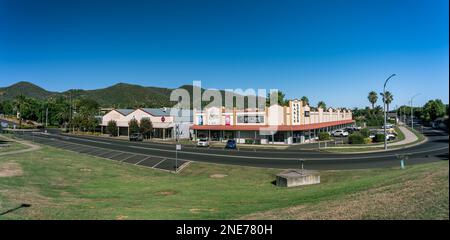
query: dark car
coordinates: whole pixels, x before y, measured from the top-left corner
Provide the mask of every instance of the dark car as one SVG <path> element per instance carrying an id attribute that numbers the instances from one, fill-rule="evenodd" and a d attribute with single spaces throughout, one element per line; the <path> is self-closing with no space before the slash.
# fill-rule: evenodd
<path id="1" fill-rule="evenodd" d="M 129 140 L 132 141 L 143 141 L 143 135 L 139 133 L 135 133 L 131 135 L 130 134 Z"/>
<path id="2" fill-rule="evenodd" d="M 226 144 L 225 149 L 237 149 L 237 145 L 235 140 L 228 140 Z"/>

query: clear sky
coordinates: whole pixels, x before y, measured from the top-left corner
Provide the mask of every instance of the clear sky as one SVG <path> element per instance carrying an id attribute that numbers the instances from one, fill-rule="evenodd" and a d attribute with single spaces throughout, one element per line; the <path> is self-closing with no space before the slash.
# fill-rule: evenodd
<path id="1" fill-rule="evenodd" d="M 419 105 L 432 98 L 440 98 L 447 103 L 449 98 L 449 12 L 448 0 L 354 0 L 274 1 L 194 0 L 128 1 L 40 0 L 0 0 L 0 86 L 6 86 L 19 81 L 29 81 L 50 90 L 60 91 L 72 88 L 92 89 L 104 87 L 120 82 L 134 83 L 147 86 L 176 87 L 185 84 L 192 84 L 192 80 L 202 80 L 204 88 L 277 88 L 285 92 L 289 98 L 299 98 L 304 95 L 308 96 L 313 104 L 322 99 L 329 106 L 341 107 L 368 106 L 367 93 L 372 90 L 381 92 L 384 79 L 394 72 L 398 75 L 389 82 L 388 88 L 394 95 L 393 106 L 405 104 L 413 94 L 422 93 L 416 100 Z"/>

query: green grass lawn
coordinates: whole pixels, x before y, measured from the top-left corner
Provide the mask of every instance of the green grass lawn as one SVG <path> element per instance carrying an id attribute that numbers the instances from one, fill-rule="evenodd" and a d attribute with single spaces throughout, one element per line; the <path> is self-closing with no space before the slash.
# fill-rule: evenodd
<path id="1" fill-rule="evenodd" d="M 19 143 L 12 141 L 7 140 L 3 138 L 0 138 L 0 154 L 2 153 L 14 151 L 21 150 L 29 148 L 29 147 Z"/>
<path id="2" fill-rule="evenodd" d="M 272 183 L 280 170 L 193 163 L 178 175 L 151 169 L 118 163 L 112 161 L 69 152 L 49 147 L 45 147 L 38 151 L 0 157 L 0 213 L 24 203 L 32 204 L 31 208 L 26 208 L 1 216 L 0 219 L 236 219 L 240 218 L 261 219 L 300 219 L 306 216 L 316 219 L 328 218 L 337 219 L 343 217 L 332 214 L 340 211 L 332 207 L 341 208 L 350 204 L 345 216 L 349 219 L 449 219 L 448 161 L 412 166 L 407 166 L 406 170 L 392 169 L 379 169 L 348 171 L 329 171 L 321 172 L 322 184 L 288 189 L 275 187 Z M 8 168 L 17 175 L 1 177 L 2 171 Z M 291 208 L 303 210 L 302 214 L 295 215 Z M 228 175 L 223 178 L 213 178 L 214 173 Z"/>

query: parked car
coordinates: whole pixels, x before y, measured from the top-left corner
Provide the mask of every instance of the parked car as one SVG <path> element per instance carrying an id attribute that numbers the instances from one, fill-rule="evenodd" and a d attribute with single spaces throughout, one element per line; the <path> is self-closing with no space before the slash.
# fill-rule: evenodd
<path id="1" fill-rule="evenodd" d="M 386 136 L 388 141 L 390 141 L 395 140 L 397 136 L 395 135 L 397 134 L 389 133 L 388 132 L 387 136 Z"/>
<path id="2" fill-rule="evenodd" d="M 350 134 L 346 131 L 341 129 L 337 130 L 336 130 L 331 133 L 332 136 L 335 137 L 346 137 Z"/>
<path id="3" fill-rule="evenodd" d="M 197 147 L 207 147 L 209 146 L 209 142 L 207 138 L 202 138 L 198 139 L 197 143 Z"/>
<path id="4" fill-rule="evenodd" d="M 362 128 L 357 126 L 349 126 L 351 127 L 347 127 L 343 130 L 350 132 L 360 131 Z"/>
<path id="5" fill-rule="evenodd" d="M 140 133 L 135 133 L 131 135 L 130 134 L 129 140 L 132 141 L 143 141 L 143 135 Z"/>
<path id="6" fill-rule="evenodd" d="M 386 139 L 389 141 L 395 140 L 397 136 L 397 134 L 393 132 L 388 132 L 387 130 Z M 376 132 L 376 134 L 380 134 L 384 135 L 384 131 L 380 131 Z M 371 134 L 371 138 L 375 138 L 374 137 L 376 136 L 374 134 L 373 137 L 372 136 Z"/>
<path id="7" fill-rule="evenodd" d="M 235 140 L 229 139 L 231 140 L 228 140 L 226 144 L 225 149 L 237 149 L 237 145 Z"/>

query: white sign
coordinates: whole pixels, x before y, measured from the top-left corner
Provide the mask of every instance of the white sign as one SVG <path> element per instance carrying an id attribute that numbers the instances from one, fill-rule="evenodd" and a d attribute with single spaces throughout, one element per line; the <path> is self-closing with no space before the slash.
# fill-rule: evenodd
<path id="1" fill-rule="evenodd" d="M 177 144 L 179 145 L 176 145 L 176 150 L 181 150 L 181 145 Z"/>

